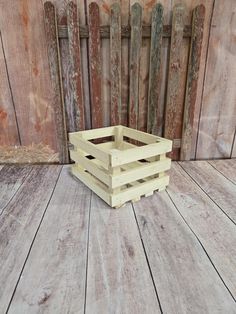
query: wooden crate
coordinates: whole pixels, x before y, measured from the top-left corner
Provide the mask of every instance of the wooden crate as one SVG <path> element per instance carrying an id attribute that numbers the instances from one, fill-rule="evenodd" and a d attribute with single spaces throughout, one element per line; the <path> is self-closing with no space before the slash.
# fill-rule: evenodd
<path id="1" fill-rule="evenodd" d="M 107 203 L 113 207 L 119 207 L 128 201 L 135 201 L 139 200 L 141 196 L 147 196 L 152 195 L 155 190 L 163 190 L 169 184 L 169 177 L 165 172 L 171 167 L 171 159 L 166 157 L 166 153 L 171 151 L 172 147 L 172 141 L 126 127 L 120 126 L 115 126 L 90 130 L 71 133 L 69 135 L 70 143 L 74 145 L 74 149 L 70 151 L 70 157 L 75 163 L 71 168 L 72 174 L 78 178 Z"/>

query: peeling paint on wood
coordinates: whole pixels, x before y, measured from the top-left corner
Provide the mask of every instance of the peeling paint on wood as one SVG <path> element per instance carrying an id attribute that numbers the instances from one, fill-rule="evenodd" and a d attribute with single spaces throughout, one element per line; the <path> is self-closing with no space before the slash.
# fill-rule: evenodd
<path id="1" fill-rule="evenodd" d="M 161 83 L 161 56 L 162 40 L 163 18 L 163 7 L 161 4 L 157 4 L 153 9 L 152 14 L 152 24 L 151 47 L 150 57 L 149 76 L 149 82 L 148 105 L 148 110 L 147 133 L 157 134 L 156 135 L 160 133 L 161 126 L 159 122 L 162 118 L 160 110 L 160 104 L 158 103 L 160 91 Z"/>
<path id="2" fill-rule="evenodd" d="M 102 80 L 101 73 L 101 48 L 99 26 L 100 22 L 99 15 L 99 9 L 98 4 L 94 2 L 89 5 L 89 30 L 90 34 L 89 41 L 89 58 L 90 80 L 91 106 L 92 124 L 92 128 L 98 128 L 103 126 L 103 110 L 101 102 L 101 78 Z"/>
<path id="3" fill-rule="evenodd" d="M 79 23 L 77 10 L 77 6 L 72 2 L 70 2 L 67 7 L 67 18 L 69 41 L 70 64 L 71 76 L 70 74 L 71 82 L 73 99 L 74 127 L 74 131 L 84 130 L 85 128 L 84 110 L 83 89 L 82 81 L 81 62 L 80 44 L 79 29 Z"/>
<path id="4" fill-rule="evenodd" d="M 192 33 L 190 49 L 188 68 L 186 89 L 184 110 L 183 121 L 180 160 L 190 160 L 191 154 L 192 135 L 193 129 L 193 125 L 195 106 L 197 91 L 198 80 L 200 63 L 202 46 L 203 30 L 204 27 L 205 9 L 204 5 L 199 5 L 193 10 L 192 25 Z"/>
<path id="5" fill-rule="evenodd" d="M 136 129 L 138 128 L 139 94 L 139 74 L 140 54 L 141 50 L 142 32 L 142 8 L 139 3 L 135 3 L 131 8 L 131 30 L 130 53 L 130 70 L 129 103 L 129 118 L 128 116 L 129 123 L 129 127 Z"/>
<path id="6" fill-rule="evenodd" d="M 111 65 L 111 79 L 110 77 L 111 83 L 111 125 L 116 125 L 121 124 L 121 116 L 122 112 L 121 103 L 121 21 L 120 6 L 117 2 L 111 6 L 111 24 L 110 33 L 111 31 L 110 39 L 111 37 L 110 43 Z"/>
<path id="7" fill-rule="evenodd" d="M 60 60 L 60 56 L 58 42 L 58 35 L 56 14 L 54 5 L 50 2 L 44 2 L 45 18 L 45 28 L 47 40 L 48 48 L 48 54 L 50 71 L 53 91 L 54 91 L 53 108 L 54 108 L 57 130 L 57 136 L 59 145 L 58 149 L 59 153 L 59 161 L 62 163 L 68 163 L 68 151 L 67 134 L 65 118 L 65 114 L 64 101 L 62 87 L 61 73 Z"/>

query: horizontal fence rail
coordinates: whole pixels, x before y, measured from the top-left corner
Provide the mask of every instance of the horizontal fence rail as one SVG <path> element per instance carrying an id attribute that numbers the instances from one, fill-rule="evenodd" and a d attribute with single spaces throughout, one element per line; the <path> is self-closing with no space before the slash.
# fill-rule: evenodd
<path id="1" fill-rule="evenodd" d="M 45 25 L 48 41 L 48 53 L 52 79 L 57 96 L 55 100 L 55 107 L 58 113 L 62 115 L 61 119 L 57 118 L 58 135 L 62 138 L 60 143 L 65 147 L 60 147 L 61 156 L 61 162 L 66 162 L 67 140 L 65 136 L 66 129 L 65 122 L 66 110 L 63 98 L 63 89 L 61 83 L 61 74 L 59 40 L 68 38 L 69 56 L 69 75 L 72 87 L 71 93 L 73 101 L 74 114 L 71 118 L 74 131 L 85 130 L 85 113 L 83 77 L 81 62 L 80 39 L 88 39 L 89 86 L 91 121 L 92 128 L 105 127 L 102 97 L 102 40 L 108 38 L 110 42 L 110 65 L 110 103 L 109 107 L 110 113 L 110 125 L 120 124 L 122 120 L 122 80 L 122 38 L 129 38 L 129 100 L 127 104 L 127 126 L 160 136 L 164 135 L 168 139 L 173 140 L 173 152 L 170 156 L 174 159 L 189 160 L 191 155 L 191 146 L 193 122 L 202 45 L 202 41 L 205 13 L 205 6 L 199 5 L 192 12 L 192 25 L 184 25 L 186 9 L 183 4 L 174 5 L 171 25 L 163 25 L 163 7 L 160 3 L 153 6 L 152 13 L 151 25 L 142 25 L 142 7 L 136 2 L 131 8 L 130 25 L 122 25 L 120 3 L 113 4 L 110 9 L 110 25 L 100 25 L 100 9 L 96 2 L 90 3 L 88 10 L 88 25 L 80 25 L 77 5 L 71 2 L 67 6 L 67 25 L 57 25 L 56 19 L 49 14 L 49 7 L 55 9 L 51 2 L 46 2 L 44 6 L 45 10 Z M 141 40 L 145 40 L 150 38 L 150 46 L 147 111 L 145 123 L 140 123 L 140 112 L 141 108 L 139 91 L 140 87 L 140 60 L 142 52 Z M 164 107 L 164 116 L 159 101 L 161 90 L 161 82 L 163 38 L 170 38 L 170 44 L 166 94 Z M 185 94 L 184 102 L 179 100 L 180 87 L 180 79 L 183 69 L 183 52 L 184 38 L 190 38 L 190 47 L 186 78 L 185 90 L 180 91 Z"/>
<path id="2" fill-rule="evenodd" d="M 110 38 L 110 25 L 103 25 L 99 27 L 100 35 L 101 38 Z M 59 25 L 58 28 L 58 35 L 60 39 L 67 39 L 68 37 L 68 31 L 67 26 L 63 25 Z M 131 34 L 131 27 L 128 25 L 121 25 L 121 37 L 124 38 L 130 38 Z M 79 28 L 80 38 L 89 38 L 89 29 L 87 25 L 80 25 Z M 143 25 L 142 28 L 142 38 L 150 38 L 151 36 L 151 25 Z M 169 38 L 171 37 L 171 25 L 163 25 L 162 37 Z M 191 37 L 191 25 L 185 25 L 183 31 L 183 35 L 186 39 Z"/>

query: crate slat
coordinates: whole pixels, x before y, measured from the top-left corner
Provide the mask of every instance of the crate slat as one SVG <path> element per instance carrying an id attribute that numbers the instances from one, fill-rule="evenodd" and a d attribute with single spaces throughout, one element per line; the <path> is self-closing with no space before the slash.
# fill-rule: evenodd
<path id="1" fill-rule="evenodd" d="M 111 196 L 111 206 L 120 206 L 126 202 L 130 200 L 134 200 L 139 197 L 142 196 L 151 191 L 159 190 L 168 185 L 169 181 L 169 176 L 164 176 L 164 177 L 156 179 L 151 180 L 143 183 L 143 184 L 136 185 L 126 189 L 126 190 L 119 193 Z"/>
<path id="2" fill-rule="evenodd" d="M 162 172 L 167 170 L 170 169 L 171 161 L 171 159 L 167 158 L 165 159 L 167 160 L 163 160 L 145 164 L 140 166 L 140 164 L 136 165 L 135 168 L 132 168 L 121 173 L 117 175 L 112 176 L 111 181 L 111 186 L 114 188 L 134 181 Z"/>

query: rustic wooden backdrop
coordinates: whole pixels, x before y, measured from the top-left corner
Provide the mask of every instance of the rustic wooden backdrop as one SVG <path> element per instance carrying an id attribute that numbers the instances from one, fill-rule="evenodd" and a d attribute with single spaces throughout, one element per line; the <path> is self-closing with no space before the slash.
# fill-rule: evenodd
<path id="1" fill-rule="evenodd" d="M 49 69 L 44 20 L 43 1 L 33 0 L 10 0 L 6 1 L 0 0 L 0 67 L 1 71 L 0 88 L 0 157 L 7 153 L 10 147 L 14 147 L 15 156 L 24 148 L 22 157 L 29 153 L 29 160 L 33 159 L 33 154 L 37 155 L 38 159 L 56 161 L 58 157 L 55 115 L 52 105 L 58 95 L 54 94 L 50 77 Z M 218 0 L 160 0 L 164 7 L 164 24 L 171 24 L 171 15 L 173 6 L 177 3 L 184 3 L 186 7 L 185 25 L 191 24 L 191 17 L 192 9 L 202 2 L 205 6 L 206 11 L 200 72 L 195 110 L 194 129 L 192 144 L 192 159 L 223 158 L 236 157 L 235 127 L 236 123 L 236 91 L 235 87 L 236 67 L 236 0 Z M 142 43 L 140 64 L 139 101 L 140 128 L 146 130 L 146 121 L 148 94 L 150 39 L 143 39 Z M 110 39 L 103 38 L 101 44 L 101 55 L 102 87 L 101 96 L 103 107 L 103 122 L 105 127 L 110 124 L 110 89 L 111 85 L 110 74 Z M 70 117 L 73 113 L 69 75 L 70 71 L 68 39 L 61 38 L 60 43 L 63 79 L 64 96 L 67 113 L 68 130 L 73 132 L 74 126 Z M 81 39 L 82 69 L 83 77 L 86 129 L 91 127 L 90 105 L 88 39 Z M 128 86 L 129 50 L 129 39 L 122 38 L 122 106 L 123 110 L 122 123 L 126 124 L 126 113 L 129 94 Z M 162 52 L 161 91 L 159 96 L 160 110 L 163 111 L 166 96 L 168 63 L 170 43 L 170 38 L 163 38 Z M 186 80 L 186 73 L 189 48 L 189 39 L 185 37 L 183 50 L 184 64 L 181 74 L 180 81 L 181 87 L 178 94 L 178 102 L 183 103 Z M 99 0 L 100 14 L 100 23 L 107 26 L 110 21 L 110 8 L 114 0 Z M 151 11 L 156 2 L 155 0 L 139 1 L 143 8 L 142 21 L 144 25 L 151 23 Z M 65 25 L 67 21 L 66 12 L 67 0 L 53 0 L 58 12 L 58 25 Z M 88 24 L 88 13 L 90 1 L 78 0 L 80 24 Z M 131 5 L 136 1 L 121 1 L 122 25 L 129 25 Z M 158 131 L 162 133 L 162 120 Z"/>

